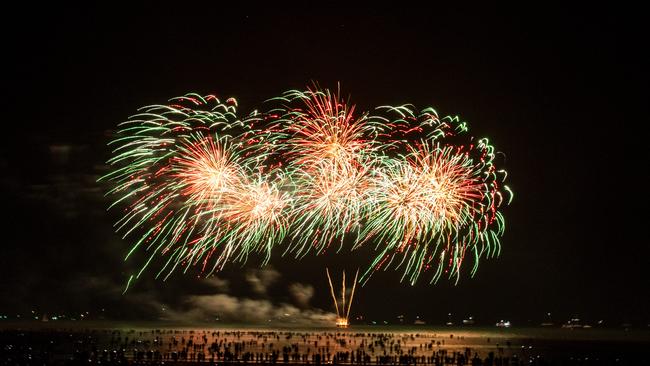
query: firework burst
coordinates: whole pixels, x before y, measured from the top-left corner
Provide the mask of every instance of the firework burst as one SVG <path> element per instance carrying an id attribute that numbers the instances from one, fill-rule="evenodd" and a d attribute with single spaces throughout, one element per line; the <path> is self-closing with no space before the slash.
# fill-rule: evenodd
<path id="1" fill-rule="evenodd" d="M 157 255 L 166 258 L 157 275 L 170 274 L 179 266 L 185 269 L 198 264 L 209 274 L 231 260 L 245 260 L 250 252 L 264 252 L 268 260 L 272 243 L 282 240 L 287 226 L 284 214 L 287 198 L 278 188 L 282 179 L 266 164 L 267 158 L 274 145 L 271 133 L 253 127 L 262 119 L 255 113 L 240 119 L 236 115 L 236 101 L 230 99 L 223 103 L 215 97 L 191 94 L 183 97 L 172 99 L 168 105 L 157 105 L 146 107 L 122 124 L 112 145 L 118 145 L 109 163 L 117 169 L 101 179 L 115 181 L 115 187 L 108 193 L 119 197 L 111 207 L 125 202 L 124 215 L 116 224 L 116 230 L 125 236 L 134 235 L 138 237 L 126 258 L 141 247 L 150 255 L 136 277 L 140 275 Z"/>
<path id="2" fill-rule="evenodd" d="M 433 107 L 416 113 L 412 105 L 378 107 L 374 114 L 362 113 L 335 93 L 315 87 L 302 91 L 290 91 L 270 100 L 269 111 L 238 117 L 235 99 L 222 102 L 214 96 L 187 95 L 170 100 L 169 104 L 144 107 L 122 125 L 111 145 L 115 147 L 109 164 L 115 169 L 101 179 L 115 183 L 109 194 L 117 198 L 111 207 L 120 206 L 124 211 L 115 226 L 119 233 L 136 239 L 126 258 L 139 250 L 148 254 L 135 279 L 157 258 L 163 259 L 157 274 L 166 277 L 179 268 L 185 271 L 198 265 L 206 276 L 230 262 L 246 262 L 252 253 L 262 255 L 262 264 L 268 262 L 275 247 L 282 244 L 282 251 L 300 258 L 311 252 L 319 254 L 333 246 L 339 251 L 348 243 L 351 249 L 371 244 L 378 252 L 361 279 L 366 282 L 374 271 L 392 266 L 403 270 L 403 278 L 414 284 L 422 273 L 432 271 L 431 281 L 435 282 L 445 274 L 458 280 L 466 255 L 474 258 L 471 274 L 475 274 L 480 258 L 498 255 L 505 223 L 499 207 L 513 198 L 510 190 L 504 185 L 505 171 L 496 169 L 494 148 L 487 139 L 475 139 L 469 135 L 467 125 L 456 117 L 439 118 Z"/>
<path id="3" fill-rule="evenodd" d="M 447 117 L 440 119 L 432 108 L 425 109 L 416 117 L 408 106 L 381 108 L 398 116 L 389 123 L 402 138 L 393 145 L 397 150 L 402 149 L 406 151 L 386 160 L 373 176 L 372 188 L 373 207 L 361 233 L 362 242 L 373 240 L 379 253 L 362 278 L 365 282 L 375 270 L 397 263 L 396 268 L 404 267 L 403 278 L 414 284 L 423 271 L 434 270 L 431 282 L 437 281 L 445 272 L 459 280 L 461 265 L 467 253 L 472 253 L 475 260 L 472 275 L 476 271 L 480 257 L 497 255 L 500 250 L 499 237 L 503 234 L 504 220 L 498 209 L 502 202 L 500 179 L 505 179 L 505 175 L 499 176 L 494 167 L 494 150 L 486 139 L 464 145 L 457 140 L 473 140 L 464 135 L 468 128 L 456 118 Z M 409 134 L 426 134 L 426 139 L 413 141 L 408 139 Z"/>
<path id="4" fill-rule="evenodd" d="M 295 201 L 292 219 L 294 226 L 291 243 L 286 250 L 294 250 L 299 258 L 313 249 L 319 254 L 336 242 L 339 250 L 343 247 L 344 239 L 352 233 L 357 234 L 370 205 L 369 196 L 370 173 L 379 162 L 376 152 L 378 148 L 376 137 L 383 127 L 380 121 L 366 113 L 356 114 L 354 105 L 350 106 L 336 93 L 332 93 L 328 90 L 309 89 L 305 91 L 289 91 L 280 99 L 283 104 L 279 121 L 287 135 L 283 156 L 292 177 L 292 191 Z"/>

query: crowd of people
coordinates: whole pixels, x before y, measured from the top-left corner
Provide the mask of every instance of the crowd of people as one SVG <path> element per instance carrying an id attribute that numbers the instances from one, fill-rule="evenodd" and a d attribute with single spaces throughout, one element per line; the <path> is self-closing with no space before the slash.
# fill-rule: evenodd
<path id="1" fill-rule="evenodd" d="M 468 339 L 463 335 L 427 333 L 329 331 L 201 330 L 179 329 L 119 330 L 99 329 L 61 329 L 57 330 L 0 330 L 0 336 L 2 365 L 40 365 L 47 364 L 73 365 L 80 364 L 105 365 L 132 364 L 136 365 L 189 364 L 246 364 L 273 365 L 277 364 L 312 365 L 500 365 L 546 364 L 541 357 L 531 358 L 522 353 L 522 347 L 513 346 L 510 340 Z"/>

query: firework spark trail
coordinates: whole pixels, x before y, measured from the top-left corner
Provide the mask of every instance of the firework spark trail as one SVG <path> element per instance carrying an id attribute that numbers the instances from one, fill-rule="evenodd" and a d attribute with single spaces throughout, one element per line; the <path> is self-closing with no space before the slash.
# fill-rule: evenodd
<path id="1" fill-rule="evenodd" d="M 272 132 L 254 129 L 260 118 L 254 113 L 240 120 L 236 114 L 236 101 L 230 99 L 223 103 L 213 96 L 202 97 L 195 94 L 190 94 L 183 97 L 172 99 L 169 105 L 156 105 L 143 108 L 141 112 L 122 124 L 112 145 L 118 145 L 109 163 L 117 168 L 102 179 L 117 183 L 110 193 L 121 197 L 110 207 L 123 202 L 128 203 L 124 216 L 116 223 L 116 230 L 124 232 L 124 237 L 136 232 L 141 235 L 129 252 L 127 258 L 141 246 L 151 254 L 136 278 L 146 269 L 157 255 L 169 257 L 157 274 L 170 274 L 179 266 L 187 268 L 201 263 L 204 271 L 219 269 L 230 260 L 245 260 L 250 252 L 264 252 L 268 261 L 273 243 L 283 240 L 288 222 L 284 214 L 289 197 L 278 189 L 283 179 L 266 167 L 266 159 L 274 144 Z"/>
<path id="2" fill-rule="evenodd" d="M 401 160 L 394 160 L 377 174 L 375 183 L 376 191 L 372 194 L 375 199 L 375 205 L 361 235 L 374 238 L 373 242 L 382 242 L 379 258 L 383 258 L 387 253 L 402 253 L 407 261 L 405 273 L 416 273 L 409 280 L 414 282 L 418 274 L 433 257 L 428 251 L 434 252 L 439 248 L 450 248 L 452 240 L 459 249 L 464 247 L 463 243 L 458 243 L 456 235 L 459 229 L 468 225 L 476 214 L 477 208 L 472 204 L 475 200 L 481 198 L 483 185 L 476 177 L 477 173 L 465 154 L 454 154 L 452 147 L 444 148 L 423 144 L 419 149 L 415 149 Z"/>
<path id="3" fill-rule="evenodd" d="M 433 108 L 424 109 L 416 118 L 409 106 L 381 108 L 396 115 L 389 124 L 394 126 L 403 139 L 398 142 L 406 152 L 386 161 L 373 177 L 373 209 L 360 235 L 376 243 L 379 253 L 362 277 L 362 281 L 366 281 L 374 270 L 390 266 L 397 257 L 401 257 L 396 267 L 404 267 L 403 279 L 407 278 L 411 284 L 415 283 L 422 271 L 435 269 L 431 282 L 437 281 L 444 272 L 459 279 L 461 265 L 468 249 L 474 253 L 474 265 L 472 275 L 477 271 L 478 258 L 485 253 L 488 257 L 497 254 L 500 249 L 498 237 L 502 235 L 504 227 L 503 216 L 496 210 L 501 203 L 499 178 L 494 166 L 494 149 L 485 138 L 475 144 L 452 144 L 446 140 L 462 138 L 467 129 L 466 124 L 457 118 L 447 117 L 440 119 Z M 414 132 L 421 134 L 429 131 L 425 140 L 408 141 L 408 134 Z"/>
<path id="4" fill-rule="evenodd" d="M 366 114 L 355 114 L 355 105 L 349 106 L 338 95 L 327 90 L 310 89 L 306 91 L 288 91 L 280 100 L 284 106 L 276 111 L 281 113 L 280 121 L 288 136 L 284 146 L 283 156 L 293 180 L 292 192 L 295 199 L 293 214 L 292 241 L 286 250 L 295 252 L 296 257 L 301 257 L 313 250 L 319 254 L 338 241 L 338 251 L 343 247 L 344 239 L 348 236 L 356 237 L 370 205 L 368 185 L 371 171 L 379 162 L 376 153 L 378 149 L 376 137 L 384 127 L 381 121 Z"/>
<path id="5" fill-rule="evenodd" d="M 512 191 L 503 184 L 507 172 L 496 169 L 495 149 L 487 139 L 475 139 L 468 134 L 467 124 L 456 117 L 440 117 L 432 107 L 417 112 L 413 105 L 379 107 L 373 114 L 357 112 L 355 106 L 343 101 L 338 94 L 314 86 L 304 91 L 292 90 L 268 101 L 272 107 L 265 113 L 254 112 L 242 118 L 238 117 L 236 101 L 232 98 L 222 102 L 215 97 L 190 94 L 170 100 L 168 104 L 145 107 L 121 125 L 116 138 L 109 144 L 116 146 L 109 164 L 115 169 L 101 179 L 115 183 L 108 194 L 117 197 L 111 207 L 120 206 L 125 211 L 114 227 L 124 235 L 137 237 L 126 258 L 138 251 L 147 252 L 147 258 L 137 274 L 129 278 L 129 284 L 143 273 L 156 258 L 164 259 L 157 275 L 166 278 L 178 268 L 201 267 L 202 274 L 209 274 L 231 262 L 246 262 L 252 253 L 263 255 L 262 265 L 267 263 L 275 246 L 282 244 L 282 251 L 300 258 L 309 253 L 320 254 L 332 246 L 339 250 L 349 241 L 353 250 L 371 242 L 378 253 L 360 279 L 367 282 L 374 271 L 392 266 L 403 270 L 402 279 L 414 284 L 423 272 L 432 271 L 431 282 L 435 282 L 444 274 L 459 279 L 461 266 L 466 256 L 473 257 L 472 275 L 476 272 L 480 257 L 498 256 L 505 223 L 499 207 L 512 201 Z"/>

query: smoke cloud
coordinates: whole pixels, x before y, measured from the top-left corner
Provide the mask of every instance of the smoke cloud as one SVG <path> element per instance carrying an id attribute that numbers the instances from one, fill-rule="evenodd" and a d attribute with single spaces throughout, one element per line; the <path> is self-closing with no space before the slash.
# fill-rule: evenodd
<path id="1" fill-rule="evenodd" d="M 252 270 L 248 271 L 246 275 L 246 280 L 249 284 L 254 292 L 261 295 L 265 295 L 267 292 L 269 287 L 274 283 L 281 277 L 280 273 L 270 267 L 265 269 Z"/>
<path id="2" fill-rule="evenodd" d="M 307 308 L 309 306 L 309 302 L 314 294 L 314 290 L 313 286 L 299 283 L 294 283 L 289 286 L 289 291 L 291 295 L 298 305 L 303 308 Z"/>

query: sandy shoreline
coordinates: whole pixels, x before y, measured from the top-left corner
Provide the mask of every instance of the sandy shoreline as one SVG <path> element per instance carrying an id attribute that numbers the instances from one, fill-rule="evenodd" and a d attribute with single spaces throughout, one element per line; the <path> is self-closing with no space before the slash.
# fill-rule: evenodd
<path id="1" fill-rule="evenodd" d="M 616 360 L 637 359 L 650 347 L 650 332 L 600 329 L 578 330 L 535 328 L 495 328 L 391 327 L 356 326 L 344 330 L 335 328 L 282 328 L 225 325 L 220 327 L 153 323 L 85 322 L 20 323 L 0 325 L 0 335 L 4 344 L 12 345 L 12 349 L 3 351 L 3 357 L 18 357 L 24 348 L 60 361 L 80 358 L 106 362 L 117 360 L 151 362 L 223 362 L 317 364 L 390 364 L 409 363 L 432 364 L 443 362 L 469 364 L 478 360 L 509 364 L 542 359 L 571 359 L 584 358 Z"/>

